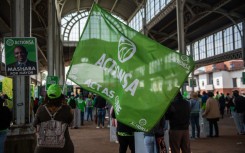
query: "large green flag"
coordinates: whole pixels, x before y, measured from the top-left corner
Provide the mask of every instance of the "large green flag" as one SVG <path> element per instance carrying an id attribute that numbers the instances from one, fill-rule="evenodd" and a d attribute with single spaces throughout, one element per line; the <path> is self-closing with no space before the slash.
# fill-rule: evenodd
<path id="1" fill-rule="evenodd" d="M 91 11 L 79 42 L 73 56 L 67 77 L 85 89 L 98 94 L 109 100 L 114 107 L 117 119 L 123 123 L 141 131 L 148 131 L 158 122 L 165 112 L 170 103 L 194 67 L 194 62 L 190 57 L 178 53 L 150 39 L 119 21 L 106 11 L 101 8 L 96 4 L 94 4 Z"/>

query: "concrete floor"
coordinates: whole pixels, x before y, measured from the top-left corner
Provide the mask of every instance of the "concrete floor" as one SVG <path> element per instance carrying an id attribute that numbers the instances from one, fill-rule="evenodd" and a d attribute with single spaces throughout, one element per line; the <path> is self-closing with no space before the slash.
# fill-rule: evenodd
<path id="1" fill-rule="evenodd" d="M 245 153 L 245 135 L 237 135 L 233 119 L 226 115 L 225 118 L 219 121 L 220 137 L 216 138 L 203 138 L 205 137 L 199 139 L 191 140 L 191 147 L 192 153 Z M 109 137 L 110 132 L 109 128 L 100 129 L 96 129 L 96 126 L 94 122 L 89 122 L 85 121 L 85 125 L 78 129 L 70 129 L 71 138 L 74 144 L 75 149 L 75 153 L 117 153 L 119 145 L 114 142 L 110 142 L 110 135 Z M 127 153 L 131 152 L 128 149 Z"/>

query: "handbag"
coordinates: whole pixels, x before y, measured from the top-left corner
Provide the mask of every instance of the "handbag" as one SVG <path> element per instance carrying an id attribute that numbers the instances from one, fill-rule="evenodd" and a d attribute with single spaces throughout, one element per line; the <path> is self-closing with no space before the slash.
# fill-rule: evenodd
<path id="1" fill-rule="evenodd" d="M 164 139 L 164 137 L 160 137 L 154 136 L 156 137 L 156 141 L 158 152 L 159 153 L 167 153 L 167 150 L 166 145 Z"/>

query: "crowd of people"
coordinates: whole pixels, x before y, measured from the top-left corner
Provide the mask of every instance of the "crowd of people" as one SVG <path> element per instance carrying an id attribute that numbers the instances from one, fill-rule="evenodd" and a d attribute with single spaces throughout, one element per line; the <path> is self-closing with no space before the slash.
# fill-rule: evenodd
<path id="1" fill-rule="evenodd" d="M 171 153 L 191 153 L 190 144 L 190 140 L 197 139 L 201 137 L 201 128 L 202 130 L 202 137 L 212 138 L 220 136 L 218 122 L 219 120 L 224 118 L 225 112 L 233 118 L 237 130 L 237 134 L 241 135 L 245 135 L 245 97 L 239 94 L 239 90 L 234 90 L 231 97 L 229 93 L 225 95 L 218 92 L 214 95 L 214 93 L 210 91 L 209 92 L 203 91 L 201 95 L 200 92 L 192 92 L 189 97 L 184 96 L 179 92 L 176 96 L 165 114 L 159 122 L 155 126 L 151 131 L 144 133 L 144 143 L 147 153 L 166 153 L 167 149 L 163 138 L 164 134 L 167 129 L 165 124 L 169 123 L 170 127 L 169 132 L 169 142 Z M 117 133 L 119 140 L 120 145 L 119 150 L 120 153 L 126 153 L 127 147 L 131 150 L 131 153 L 135 152 L 133 135 L 131 134 L 134 130 L 126 126 L 119 122 Z M 203 126 L 200 126 L 200 121 L 202 122 Z M 189 131 L 189 127 L 191 127 L 191 131 Z M 114 118 L 116 116 L 111 116 Z"/>
<path id="2" fill-rule="evenodd" d="M 189 97 L 183 95 L 179 92 L 174 99 L 165 114 L 150 132 L 144 132 L 144 143 L 147 153 L 165 153 L 168 149 L 165 144 L 164 139 L 164 133 L 169 130 L 169 144 L 172 153 L 179 153 L 180 149 L 184 153 L 190 153 L 190 140 L 202 137 L 209 137 L 211 138 L 220 136 L 218 122 L 226 114 L 233 118 L 237 130 L 237 134 L 241 135 L 245 135 L 245 97 L 239 94 L 239 90 L 234 90 L 231 95 L 230 93 L 225 94 L 216 92 L 215 96 L 213 92 L 192 92 Z M 37 153 L 59 151 L 59 152 L 74 153 L 74 147 L 69 135 L 68 126 L 72 129 L 77 129 L 84 125 L 84 119 L 88 121 L 95 121 L 96 125 L 95 128 L 105 128 L 105 117 L 107 110 L 113 119 L 112 125 L 117 127 L 116 133 L 119 144 L 119 153 L 126 153 L 128 146 L 132 153 L 135 152 L 134 132 L 138 132 L 136 130 L 124 124 L 119 121 L 115 122 L 116 118 L 113 108 L 113 106 L 110 113 L 110 106 L 103 97 L 90 93 L 85 96 L 83 93 L 77 94 L 71 93 L 69 98 L 61 93 L 61 88 L 57 85 L 51 85 L 47 91 L 47 94 L 45 98 L 40 97 L 33 99 L 31 103 L 33 112 L 35 116 L 33 123 L 37 130 L 38 142 L 35 152 Z M 5 95 L 0 98 L 1 121 L 0 132 L 0 150 L 3 150 L 5 140 L 12 117 L 11 109 L 8 108 L 5 100 L 9 98 Z M 57 144 L 54 143 L 58 137 L 61 143 L 63 138 L 67 139 L 63 143 Z M 55 136 L 51 134 L 53 129 L 58 129 L 58 135 Z M 52 126 L 55 125 L 49 132 L 44 132 L 41 130 L 47 129 Z M 53 141 L 45 142 L 45 137 L 48 137 Z M 167 128 L 167 124 L 169 124 L 170 129 Z M 199 126 L 201 122 L 203 126 Z"/>
<path id="3" fill-rule="evenodd" d="M 74 92 L 71 92 L 68 97 L 64 95 L 64 103 L 68 105 L 69 105 L 73 112 L 73 117 L 74 117 L 73 121 L 70 125 L 72 129 L 77 129 L 84 125 L 84 120 L 89 121 L 93 121 L 97 124 L 96 128 L 104 128 L 105 124 L 105 117 L 106 113 L 110 114 L 109 113 L 111 105 L 102 97 L 101 96 L 90 93 L 84 95 L 82 92 L 75 95 Z M 41 96 L 35 98 L 31 97 L 31 106 L 30 108 L 34 115 L 35 114 L 36 114 L 38 107 L 47 103 L 47 94 L 45 98 Z"/>

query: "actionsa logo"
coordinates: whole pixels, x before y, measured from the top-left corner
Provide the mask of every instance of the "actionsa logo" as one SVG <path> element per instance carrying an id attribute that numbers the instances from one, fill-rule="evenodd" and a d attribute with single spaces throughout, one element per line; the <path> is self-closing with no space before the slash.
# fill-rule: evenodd
<path id="1" fill-rule="evenodd" d="M 133 57 L 133 56 L 136 52 L 136 47 L 134 43 L 130 40 L 122 36 L 121 36 L 119 40 L 118 49 L 118 60 L 122 63 L 126 62 L 127 61 Z"/>
<path id="2" fill-rule="evenodd" d="M 9 46 L 13 46 L 14 42 L 12 39 L 8 39 L 6 42 L 7 45 Z"/>

